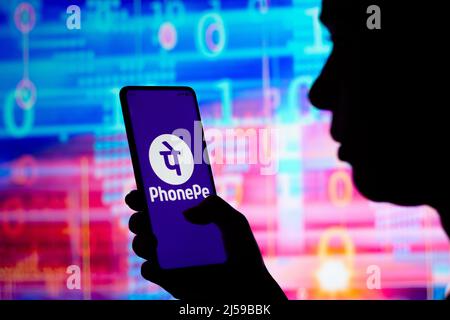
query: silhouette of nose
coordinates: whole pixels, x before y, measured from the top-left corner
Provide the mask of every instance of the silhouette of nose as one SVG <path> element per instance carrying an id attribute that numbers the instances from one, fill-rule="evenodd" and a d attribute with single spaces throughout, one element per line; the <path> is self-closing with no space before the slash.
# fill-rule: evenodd
<path id="1" fill-rule="evenodd" d="M 331 54 L 320 74 L 317 78 L 310 90 L 309 94 L 309 98 L 312 105 L 321 110 L 333 111 L 338 97 L 338 87 L 337 76 L 336 71 L 334 65 L 334 56 L 335 55 Z"/>
<path id="2" fill-rule="evenodd" d="M 321 110 L 331 111 L 333 115 L 330 130 L 331 138 L 337 142 L 342 143 L 343 139 L 343 126 L 345 125 L 343 121 L 342 114 L 338 109 L 339 95 L 339 87 L 340 85 L 335 52 L 333 51 L 329 57 L 321 72 L 309 92 L 309 98 L 312 105 Z"/>

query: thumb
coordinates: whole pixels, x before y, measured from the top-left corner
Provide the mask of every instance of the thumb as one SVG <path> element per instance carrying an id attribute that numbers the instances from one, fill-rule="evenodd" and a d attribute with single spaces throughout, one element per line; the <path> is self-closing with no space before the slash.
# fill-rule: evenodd
<path id="1" fill-rule="evenodd" d="M 202 224 L 215 223 L 219 228 L 222 234 L 224 244 L 229 255 L 242 259 L 242 257 L 251 258 L 260 257 L 259 249 L 252 232 L 246 217 L 236 210 L 225 201 L 216 195 L 211 195 L 196 206 L 185 211 L 184 214 L 187 220 L 195 224 Z"/>
<path id="2" fill-rule="evenodd" d="M 184 211 L 184 216 L 189 222 L 202 225 L 212 223 L 217 224 L 222 231 L 231 231 L 236 232 L 236 228 L 241 229 L 251 229 L 245 217 L 217 195 L 210 195 L 198 205 Z M 233 230 L 227 230 L 231 228 Z"/>

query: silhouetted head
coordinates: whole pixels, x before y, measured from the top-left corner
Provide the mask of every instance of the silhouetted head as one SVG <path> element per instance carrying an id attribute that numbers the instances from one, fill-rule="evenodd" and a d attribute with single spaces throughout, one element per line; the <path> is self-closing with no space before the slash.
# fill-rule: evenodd
<path id="1" fill-rule="evenodd" d="M 374 201 L 384 201 L 402 205 L 416 205 L 427 204 L 439 209 L 447 208 L 449 168 L 449 135 L 450 121 L 448 117 L 447 84 L 447 61 L 445 45 L 448 37 L 443 8 L 435 1 L 419 3 L 395 0 L 381 1 L 323 0 L 321 19 L 330 32 L 334 45 L 333 50 L 323 70 L 310 91 L 310 101 L 318 108 L 331 111 L 333 116 L 331 131 L 332 137 L 341 144 L 338 157 L 352 165 L 355 185 L 363 195 Z M 366 11 L 370 5 L 378 5 L 381 11 L 381 29 L 368 29 L 366 20 L 372 15 Z"/>

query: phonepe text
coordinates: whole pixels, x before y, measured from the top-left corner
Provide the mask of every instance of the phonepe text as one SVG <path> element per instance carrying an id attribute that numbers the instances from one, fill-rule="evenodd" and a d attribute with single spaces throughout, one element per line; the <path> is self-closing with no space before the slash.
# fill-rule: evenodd
<path id="1" fill-rule="evenodd" d="M 192 187 L 185 188 L 171 189 L 164 189 L 159 186 L 157 187 L 149 187 L 150 202 L 161 201 L 169 201 L 190 200 L 209 197 L 211 191 L 206 187 L 202 187 L 195 183 Z"/>

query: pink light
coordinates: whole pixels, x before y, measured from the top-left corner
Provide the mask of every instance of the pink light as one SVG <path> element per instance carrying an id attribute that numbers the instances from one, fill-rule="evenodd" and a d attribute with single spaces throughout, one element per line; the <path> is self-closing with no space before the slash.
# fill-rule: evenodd
<path id="1" fill-rule="evenodd" d="M 16 87 L 15 97 L 17 103 L 21 108 L 26 110 L 31 108 L 34 106 L 36 99 L 36 88 L 32 82 L 30 80 L 26 79 L 22 79 L 18 84 Z"/>
<path id="2" fill-rule="evenodd" d="M 158 36 L 159 42 L 162 48 L 169 51 L 173 49 L 176 45 L 177 41 L 177 33 L 176 29 L 173 24 L 169 22 L 164 22 L 160 27 L 158 32 Z"/>
<path id="3" fill-rule="evenodd" d="M 215 52 L 219 51 L 219 45 L 215 43 L 214 44 L 213 35 L 214 31 L 216 31 L 218 30 L 217 25 L 218 24 L 214 23 L 210 25 L 209 25 L 207 29 L 205 34 L 206 40 L 207 45 L 209 49 L 213 52 Z"/>

